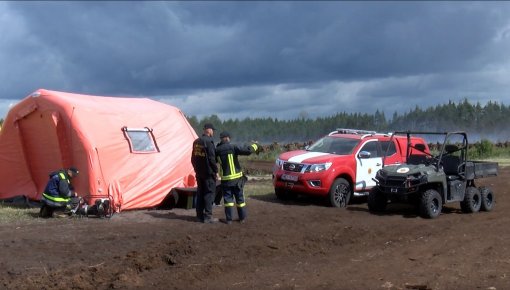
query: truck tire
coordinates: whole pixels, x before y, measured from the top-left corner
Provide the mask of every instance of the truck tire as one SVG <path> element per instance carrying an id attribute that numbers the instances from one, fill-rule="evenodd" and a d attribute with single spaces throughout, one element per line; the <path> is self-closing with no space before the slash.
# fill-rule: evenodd
<path id="1" fill-rule="evenodd" d="M 349 182 L 343 178 L 337 178 L 333 183 L 331 187 L 328 195 L 329 199 L 329 202 L 332 207 L 345 208 L 349 203 L 352 192 L 351 187 Z"/>
<path id="2" fill-rule="evenodd" d="M 465 197 L 464 195 L 464 200 L 460 202 L 461 209 L 463 212 L 468 213 L 474 213 L 479 211 L 481 207 L 482 200 L 480 192 L 477 188 L 471 186 L 466 189 Z"/>
<path id="3" fill-rule="evenodd" d="M 480 210 L 489 212 L 493 209 L 495 201 L 494 195 L 491 189 L 486 187 L 480 187 L 479 190 L 481 194 L 481 205 Z"/>
<path id="4" fill-rule="evenodd" d="M 368 208 L 370 212 L 383 212 L 386 208 L 388 200 L 385 194 L 379 190 L 380 189 L 374 187 L 370 192 L 368 196 Z"/>
<path id="5" fill-rule="evenodd" d="M 422 193 L 420 200 L 419 207 L 420 215 L 424 218 L 432 219 L 437 217 L 441 214 L 443 202 L 441 196 L 437 190 L 433 189 L 429 189 Z"/>

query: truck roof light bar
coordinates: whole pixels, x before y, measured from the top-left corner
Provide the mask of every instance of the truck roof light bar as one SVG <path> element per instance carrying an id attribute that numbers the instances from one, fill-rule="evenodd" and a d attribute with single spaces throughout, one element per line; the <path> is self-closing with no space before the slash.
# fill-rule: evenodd
<path id="1" fill-rule="evenodd" d="M 338 134 L 350 134 L 361 135 L 359 134 L 368 135 L 374 135 L 378 133 L 375 131 L 364 130 L 356 129 L 341 128 L 337 128 L 336 130 L 329 133 L 329 135 Z"/>

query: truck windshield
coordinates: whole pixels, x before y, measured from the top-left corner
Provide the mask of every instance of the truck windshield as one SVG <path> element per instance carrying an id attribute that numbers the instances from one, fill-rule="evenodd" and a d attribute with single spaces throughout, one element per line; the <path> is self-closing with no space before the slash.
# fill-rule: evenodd
<path id="1" fill-rule="evenodd" d="M 353 150 L 358 144 L 360 140 L 347 138 L 326 136 L 318 140 L 307 149 L 308 151 L 328 153 L 340 155 L 347 155 L 351 154 Z"/>

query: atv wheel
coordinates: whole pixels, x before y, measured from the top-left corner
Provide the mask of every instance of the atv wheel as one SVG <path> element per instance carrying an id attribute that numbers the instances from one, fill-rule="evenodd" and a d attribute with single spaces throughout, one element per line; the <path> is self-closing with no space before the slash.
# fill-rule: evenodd
<path id="1" fill-rule="evenodd" d="M 368 196 L 368 208 L 370 212 L 383 212 L 386 208 L 388 200 L 384 193 L 382 192 L 377 188 L 373 188 L 370 192 Z"/>
<path id="2" fill-rule="evenodd" d="M 480 192 L 477 188 L 469 186 L 466 190 L 465 197 L 464 195 L 464 200 L 460 202 L 461 209 L 463 212 L 468 213 L 474 213 L 479 211 L 481 206 L 482 201 L 481 200 L 481 196 Z"/>
<path id="3" fill-rule="evenodd" d="M 480 210 L 485 211 L 490 211 L 493 209 L 495 200 L 494 199 L 494 195 L 491 189 L 486 187 L 480 187 L 479 190 L 481 194 L 481 205 Z"/>
<path id="4" fill-rule="evenodd" d="M 421 196 L 419 207 L 420 214 L 423 218 L 427 218 L 431 219 L 435 218 L 439 216 L 442 210 L 442 200 L 441 196 L 437 190 L 431 189 L 427 189 Z"/>
<path id="5" fill-rule="evenodd" d="M 343 178 L 337 178 L 333 183 L 331 187 L 328 195 L 330 204 L 333 207 L 345 208 L 349 203 L 351 195 L 351 187 L 349 182 Z"/>

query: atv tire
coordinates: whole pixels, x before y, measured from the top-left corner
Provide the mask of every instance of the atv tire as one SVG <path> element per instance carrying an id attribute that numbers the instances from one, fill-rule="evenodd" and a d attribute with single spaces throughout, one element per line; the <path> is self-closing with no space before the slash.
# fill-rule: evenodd
<path id="1" fill-rule="evenodd" d="M 423 218 L 427 218 L 432 219 L 437 217 L 441 214 L 443 202 L 441 196 L 437 190 L 433 189 L 427 189 L 421 196 L 419 204 L 419 210 L 420 214 Z"/>
<path id="2" fill-rule="evenodd" d="M 460 202 L 461 210 L 465 213 L 474 213 L 479 211 L 481 207 L 482 200 L 480 192 L 477 188 L 471 186 L 466 189 L 465 197 L 464 195 L 464 200 Z"/>
<path id="3" fill-rule="evenodd" d="M 388 201 L 388 200 L 384 193 L 382 192 L 377 188 L 373 188 L 370 192 L 368 196 L 368 200 L 367 202 L 369 211 L 372 212 L 381 212 L 385 211 Z"/>
<path id="4" fill-rule="evenodd" d="M 481 205 L 480 210 L 489 212 L 493 209 L 495 201 L 494 195 L 491 189 L 486 187 L 480 187 L 479 190 L 481 194 Z"/>

